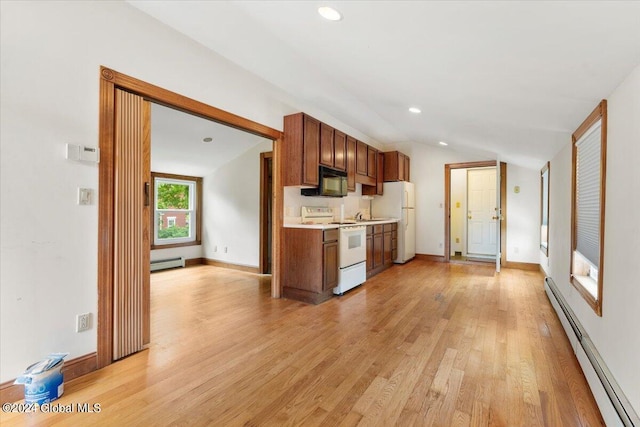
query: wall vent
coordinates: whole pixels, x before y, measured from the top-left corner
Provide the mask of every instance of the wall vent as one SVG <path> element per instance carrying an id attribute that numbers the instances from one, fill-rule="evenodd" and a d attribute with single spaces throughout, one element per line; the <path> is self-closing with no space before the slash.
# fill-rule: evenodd
<path id="1" fill-rule="evenodd" d="M 582 326 L 572 310 L 558 289 L 555 283 L 551 277 L 546 277 L 545 281 L 548 298 L 555 300 L 566 318 L 598 377 L 610 401 L 624 426 L 629 427 L 640 427 L 640 419 L 621 389 L 591 340 L 584 330 Z M 562 315 L 559 311 L 557 315 Z"/>
<path id="2" fill-rule="evenodd" d="M 176 258 L 165 259 L 159 260 L 152 260 L 150 264 L 150 269 L 152 272 L 155 271 L 173 268 L 181 267 L 185 267 L 185 261 L 184 257 L 178 257 Z"/>

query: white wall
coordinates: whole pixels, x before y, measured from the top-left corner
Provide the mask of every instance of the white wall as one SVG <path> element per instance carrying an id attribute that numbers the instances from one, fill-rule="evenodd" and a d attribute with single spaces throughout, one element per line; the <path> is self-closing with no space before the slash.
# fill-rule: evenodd
<path id="1" fill-rule="evenodd" d="M 612 373 L 636 411 L 640 414 L 640 372 L 638 358 L 640 354 L 640 289 L 636 268 L 640 255 L 640 222 L 638 218 L 640 207 L 640 120 L 640 65 L 627 78 L 608 98 L 608 126 L 606 188 L 603 297 L 602 317 L 598 317 L 569 282 L 571 244 L 571 146 L 570 142 L 551 160 L 549 273 L 585 328 Z M 600 100 L 593 100 L 594 109 Z M 585 118 L 591 111 L 584 111 Z"/>
<path id="2" fill-rule="evenodd" d="M 540 182 L 539 171 L 508 164 L 506 189 L 507 203 L 507 238 L 506 242 L 507 252 L 507 261 L 531 263 L 538 264 L 540 259 Z M 515 192 L 515 186 L 519 186 L 519 193 Z"/>
<path id="3" fill-rule="evenodd" d="M 255 267 L 259 267 L 260 241 L 260 153 L 272 151 L 272 141 L 266 141 L 257 145 L 215 171 L 203 178 L 203 256 L 208 259 L 241 265 Z M 226 246 L 227 252 L 223 252 Z"/>
<path id="4" fill-rule="evenodd" d="M 301 104 L 279 90 L 123 2 L 0 2 L 0 92 L 1 195 L 0 300 L 0 382 L 15 378 L 30 364 L 53 351 L 69 351 L 72 358 L 96 351 L 96 329 L 81 333 L 74 333 L 75 314 L 89 312 L 97 314 L 97 204 L 82 207 L 76 204 L 77 187 L 93 188 L 99 198 L 97 165 L 75 163 L 64 159 L 65 142 L 98 147 L 99 66 L 104 66 L 272 127 L 282 130 L 282 116 L 300 111 L 305 111 L 365 142 L 376 144 L 366 136 L 308 105 Z M 14 327 L 18 318 L 21 327 Z"/>

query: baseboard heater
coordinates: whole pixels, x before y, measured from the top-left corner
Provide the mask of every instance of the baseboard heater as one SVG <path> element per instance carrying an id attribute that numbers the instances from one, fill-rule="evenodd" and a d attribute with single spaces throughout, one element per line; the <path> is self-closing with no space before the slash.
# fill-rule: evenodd
<path id="1" fill-rule="evenodd" d="M 181 267 L 185 267 L 185 261 L 184 257 L 175 257 L 177 258 L 172 258 L 159 260 L 155 260 L 151 261 L 150 265 L 150 269 L 152 272 L 155 271 L 173 268 Z"/>
<path id="2" fill-rule="evenodd" d="M 555 300 L 566 318 L 598 377 L 607 395 L 624 426 L 631 427 L 640 427 L 640 419 L 617 383 L 615 379 L 598 352 L 594 344 L 584 330 L 582 326 L 572 310 L 558 289 L 552 278 L 546 276 L 545 281 L 548 298 Z"/>

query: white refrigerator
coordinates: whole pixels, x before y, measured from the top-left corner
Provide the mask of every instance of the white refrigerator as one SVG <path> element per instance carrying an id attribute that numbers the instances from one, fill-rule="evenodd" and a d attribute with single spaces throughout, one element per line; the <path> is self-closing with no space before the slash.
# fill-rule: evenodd
<path id="1" fill-rule="evenodd" d="M 410 182 L 398 181 L 400 182 L 384 182 L 383 196 L 376 196 L 372 201 L 371 213 L 372 217 L 386 217 L 397 218 L 400 220 L 398 224 L 398 254 L 395 263 L 404 263 L 415 257 L 415 243 L 416 239 L 415 222 L 415 193 L 414 184 Z"/>

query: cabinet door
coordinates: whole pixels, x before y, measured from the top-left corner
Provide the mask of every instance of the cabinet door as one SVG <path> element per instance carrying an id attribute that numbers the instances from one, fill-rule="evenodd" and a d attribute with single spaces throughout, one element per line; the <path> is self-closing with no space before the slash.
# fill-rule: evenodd
<path id="1" fill-rule="evenodd" d="M 341 132 L 336 129 L 334 132 L 334 168 L 341 170 L 347 170 L 347 138 L 345 134 Z"/>
<path id="2" fill-rule="evenodd" d="M 398 167 L 397 165 L 398 171 L 398 175 L 397 180 L 401 181 L 405 181 L 405 160 L 406 156 L 402 153 L 398 153 Z"/>
<path id="3" fill-rule="evenodd" d="M 368 156 L 368 149 L 367 151 L 368 146 L 364 143 L 360 141 L 357 141 L 356 152 L 356 174 L 367 176 Z"/>
<path id="4" fill-rule="evenodd" d="M 335 287 L 338 283 L 338 242 L 332 242 L 323 244 L 323 290 L 326 291 Z"/>
<path id="5" fill-rule="evenodd" d="M 378 152 L 375 148 L 371 147 L 367 147 L 367 156 L 368 160 L 367 167 L 367 175 L 370 177 L 375 179 L 377 175 L 377 156 Z"/>
<path id="6" fill-rule="evenodd" d="M 377 162 L 377 166 L 376 189 L 376 195 L 383 195 L 384 170 L 384 155 L 382 152 L 378 152 L 377 157 L 378 157 Z"/>
<path id="7" fill-rule="evenodd" d="M 366 268 L 367 272 L 371 271 L 374 267 L 374 262 L 373 239 L 373 235 L 367 235 L 366 238 Z"/>
<path id="8" fill-rule="evenodd" d="M 384 247 L 383 243 L 384 243 L 383 233 L 378 234 L 373 234 L 373 268 L 377 268 L 383 264 L 383 253 Z"/>
<path id="9" fill-rule="evenodd" d="M 314 118 L 304 115 L 304 132 L 303 143 L 304 147 L 303 166 L 303 184 L 310 185 L 318 185 L 319 183 L 318 167 L 319 161 L 319 149 L 320 127 L 320 122 Z"/>
<path id="10" fill-rule="evenodd" d="M 383 264 L 389 264 L 393 262 L 392 253 L 393 248 L 392 243 L 392 233 L 391 231 L 383 233 Z"/>
<path id="11" fill-rule="evenodd" d="M 334 129 L 331 127 L 321 122 L 320 133 L 320 164 L 330 167 L 334 167 Z"/>
<path id="12" fill-rule="evenodd" d="M 355 177 L 356 171 L 356 140 L 348 135 L 346 140 L 347 146 L 347 183 L 348 191 L 356 191 L 356 181 Z"/>

